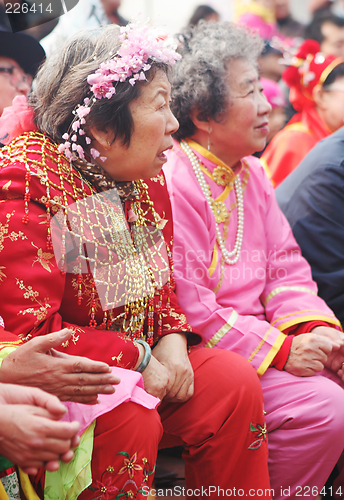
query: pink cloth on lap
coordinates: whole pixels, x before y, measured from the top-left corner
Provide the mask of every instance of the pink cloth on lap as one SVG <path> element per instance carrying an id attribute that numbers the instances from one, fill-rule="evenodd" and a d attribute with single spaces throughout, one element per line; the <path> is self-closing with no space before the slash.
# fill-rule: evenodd
<path id="1" fill-rule="evenodd" d="M 116 367 L 112 367 L 112 373 L 118 376 L 122 380 L 119 384 L 115 386 L 115 393 L 110 395 L 99 394 L 98 399 L 100 403 L 93 405 L 89 405 L 72 402 L 63 402 L 68 411 L 61 420 L 68 421 L 78 421 L 80 425 L 79 435 L 81 435 L 88 426 L 99 416 L 110 411 L 121 404 L 130 401 L 141 405 L 149 409 L 155 409 L 161 400 L 147 393 L 144 389 L 143 379 L 140 373 L 133 371 Z"/>

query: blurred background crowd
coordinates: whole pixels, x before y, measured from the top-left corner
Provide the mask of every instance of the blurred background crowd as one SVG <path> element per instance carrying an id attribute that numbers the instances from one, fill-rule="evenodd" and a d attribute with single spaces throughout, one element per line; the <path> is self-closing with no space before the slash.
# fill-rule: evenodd
<path id="1" fill-rule="evenodd" d="M 41 61 L 63 45 L 66 40 L 79 30 L 92 29 L 100 25 L 115 23 L 122 26 L 139 14 L 144 18 L 150 16 L 153 24 L 159 25 L 166 34 L 173 34 L 186 25 L 196 25 L 200 20 L 220 22 L 230 20 L 258 32 L 265 42 L 265 47 L 259 59 L 259 69 L 265 95 L 272 107 L 269 119 L 269 133 L 266 151 L 256 153 L 276 187 L 299 164 L 302 159 L 317 142 L 336 130 L 342 125 L 344 113 L 344 59 L 344 0 L 309 0 L 302 2 L 291 0 L 235 0 L 224 2 L 209 0 L 208 4 L 198 4 L 193 0 L 184 3 L 147 0 L 79 0 L 76 6 L 57 19 L 50 12 L 30 14 L 31 1 L 21 0 L 29 8 L 8 16 L 6 12 L 12 12 L 13 7 L 10 1 L 0 0 L 0 114 L 16 95 L 28 95 L 34 75 Z"/>

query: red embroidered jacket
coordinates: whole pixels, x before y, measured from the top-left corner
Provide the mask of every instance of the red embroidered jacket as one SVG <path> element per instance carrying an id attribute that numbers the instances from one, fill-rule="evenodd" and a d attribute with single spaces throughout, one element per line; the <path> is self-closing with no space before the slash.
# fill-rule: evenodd
<path id="1" fill-rule="evenodd" d="M 111 365 L 129 368 L 137 363 L 138 351 L 132 340 L 122 332 L 102 329 L 104 314 L 97 294 L 92 296 L 93 275 L 83 275 L 82 282 L 78 282 L 77 274 L 60 272 L 61 265 L 56 260 L 50 240 L 50 220 L 59 210 L 93 194 L 92 189 L 57 150 L 56 146 L 41 134 L 29 132 L 15 139 L 11 144 L 0 151 L 0 294 L 2 306 L 1 312 L 7 330 L 16 336 L 7 334 L 0 328 L 0 348 L 9 346 L 11 338 L 16 346 L 19 337 L 27 340 L 34 336 L 46 334 L 67 327 L 73 329 L 73 336 L 66 346 L 59 348 L 64 352 L 107 362 Z M 189 344 L 199 343 L 198 333 L 193 332 L 177 302 L 172 279 L 154 298 L 155 308 L 160 314 L 154 314 L 154 340 L 157 340 L 160 321 L 162 335 L 179 332 L 187 332 Z M 155 201 L 154 209 L 166 223 L 163 233 L 167 245 L 172 246 L 172 229 L 171 210 L 164 178 L 162 174 L 147 183 L 148 189 Z M 93 309 L 96 329 L 89 326 Z M 125 201 L 125 212 L 131 210 L 131 201 Z M 147 311 L 142 334 L 147 334 Z M 123 308 L 111 312 L 115 317 Z M 146 200 L 140 203 L 144 209 Z M 81 292 L 81 305 L 78 297 Z"/>

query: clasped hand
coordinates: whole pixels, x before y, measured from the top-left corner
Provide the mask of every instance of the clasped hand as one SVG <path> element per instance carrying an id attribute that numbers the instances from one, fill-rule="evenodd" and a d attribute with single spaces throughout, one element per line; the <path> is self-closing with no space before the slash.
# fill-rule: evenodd
<path id="1" fill-rule="evenodd" d="M 59 422 L 66 411 L 65 406 L 54 396 L 35 388 L 0 383 L 0 454 L 4 456 L 20 467 L 28 474 L 37 474 L 38 468 L 43 467 L 47 470 L 52 471 L 59 469 L 59 461 L 68 462 L 74 457 L 73 448 L 79 445 L 80 439 L 77 433 L 79 429 L 79 422 Z"/>
<path id="2" fill-rule="evenodd" d="M 344 333 L 333 328 L 318 326 L 309 333 L 302 334 L 297 336 L 293 339 L 288 359 L 284 369 L 296 376 L 312 376 L 321 371 L 326 367 L 336 372 L 344 382 L 344 373 L 342 365 L 344 361 Z"/>
<path id="3" fill-rule="evenodd" d="M 180 403 L 186 401 L 192 397 L 194 390 L 194 375 L 187 351 L 187 342 L 184 334 L 170 334 L 161 338 L 156 346 L 153 350 L 151 359 L 147 367 L 143 373 L 144 385 L 147 392 L 161 399 L 165 398 L 167 401 Z"/>

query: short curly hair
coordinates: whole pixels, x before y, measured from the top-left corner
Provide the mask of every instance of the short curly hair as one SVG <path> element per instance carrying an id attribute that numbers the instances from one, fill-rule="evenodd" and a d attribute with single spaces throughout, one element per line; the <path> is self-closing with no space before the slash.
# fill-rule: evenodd
<path id="1" fill-rule="evenodd" d="M 230 90 L 227 83 L 228 71 L 228 64 L 235 59 L 246 59 L 257 67 L 257 60 L 263 49 L 264 43 L 258 34 L 251 33 L 245 28 L 236 26 L 232 23 L 205 22 L 201 21 L 197 26 L 187 28 L 178 36 L 179 44 L 178 52 L 182 55 L 182 59 L 176 63 L 172 80 L 172 100 L 171 109 L 179 122 L 180 126 L 174 137 L 179 140 L 192 136 L 196 128 L 190 117 L 191 110 L 197 109 L 198 113 L 197 118 L 202 121 L 212 120 L 221 121 L 221 115 L 227 110 L 230 99 Z"/>

